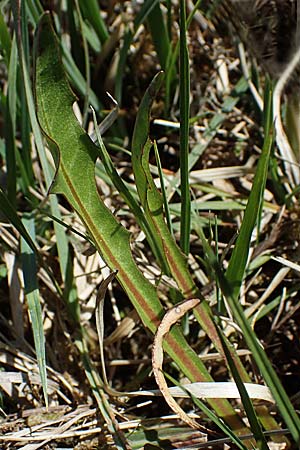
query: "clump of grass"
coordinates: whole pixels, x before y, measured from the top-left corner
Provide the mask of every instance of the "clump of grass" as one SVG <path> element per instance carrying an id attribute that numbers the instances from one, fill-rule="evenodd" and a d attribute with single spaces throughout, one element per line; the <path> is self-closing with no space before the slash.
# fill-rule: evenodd
<path id="1" fill-rule="evenodd" d="M 286 448 L 299 443 L 299 421 L 294 404 L 283 386 L 286 372 L 296 373 L 292 361 L 277 362 L 268 348 L 268 336 L 273 336 L 283 358 L 283 333 L 295 338 L 298 284 L 290 263 L 278 271 L 279 264 L 290 259 L 297 231 L 286 238 L 285 230 L 296 211 L 297 190 L 285 176 L 287 166 L 277 158 L 272 117 L 273 84 L 260 85 L 262 75 L 247 81 L 241 73 L 235 52 L 222 41 L 207 16 L 208 8 L 199 9 L 199 4 L 146 1 L 140 6 L 123 1 L 101 10 L 95 1 L 89 3 L 78 1 L 54 6 L 49 16 L 38 1 L 25 3 L 11 2 L 14 28 L 10 26 L 10 5 L 4 5 L 0 19 L 0 36 L 4 67 L 2 109 L 5 116 L 3 145 L 1 151 L 5 181 L 0 191 L 1 227 L 1 285 L 3 292 L 1 347 L 2 407 L 5 431 L 0 438 L 8 446 L 39 441 L 40 447 L 51 440 L 55 447 L 71 438 L 73 447 L 83 438 L 91 445 L 141 449 L 147 444 L 172 448 L 192 438 L 199 447 L 227 439 L 239 448 L 269 448 L 269 438 Z M 197 431 L 189 429 L 173 416 L 159 397 L 151 370 L 151 347 L 160 324 L 193 298 L 198 299 L 182 324 L 171 324 L 161 341 L 167 354 L 163 371 L 180 388 L 181 408 L 194 414 L 189 423 L 200 427 Z M 230 382 L 217 398 L 194 383 L 203 382 L 217 388 L 217 381 L 233 381 L 238 389 L 232 397 Z M 115 100 L 112 113 L 105 111 L 106 86 Z M 253 108 L 252 92 L 257 97 L 264 92 L 262 113 Z M 16 413 L 29 418 L 18 422 L 20 430 L 11 429 Z M 14 389 L 21 382 L 26 384 L 24 391 Z M 151 398 L 144 406 L 139 396 Z M 179 395 L 174 386 L 168 394 Z M 30 40 L 36 43 L 32 54 Z M 138 61 L 139 74 L 133 69 Z"/>

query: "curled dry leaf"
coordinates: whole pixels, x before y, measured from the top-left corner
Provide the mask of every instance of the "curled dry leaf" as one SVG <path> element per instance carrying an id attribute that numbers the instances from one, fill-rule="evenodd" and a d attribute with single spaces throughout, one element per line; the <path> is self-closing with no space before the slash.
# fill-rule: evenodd
<path id="1" fill-rule="evenodd" d="M 152 350 L 152 363 L 154 375 L 159 388 L 166 401 L 172 410 L 186 423 L 195 429 L 199 429 L 200 425 L 194 420 L 189 417 L 177 403 L 171 395 L 162 370 L 163 358 L 163 339 L 170 330 L 171 326 L 184 316 L 187 312 L 197 306 L 200 302 L 200 300 L 196 298 L 192 298 L 184 301 L 174 306 L 174 307 L 167 311 L 160 324 L 155 335 Z"/>

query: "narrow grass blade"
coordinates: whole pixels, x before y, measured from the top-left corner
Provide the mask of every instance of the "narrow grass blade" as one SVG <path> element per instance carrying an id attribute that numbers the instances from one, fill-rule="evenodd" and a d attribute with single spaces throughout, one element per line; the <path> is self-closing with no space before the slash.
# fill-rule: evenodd
<path id="1" fill-rule="evenodd" d="M 167 30 L 169 39 L 171 40 L 172 32 L 172 1 L 170 0 L 166 0 L 167 14 Z"/>
<path id="2" fill-rule="evenodd" d="M 151 243 L 158 261 L 164 273 L 169 274 L 169 269 L 162 243 L 152 219 L 152 214 L 149 208 L 148 196 L 149 182 L 153 183 L 151 174 L 147 174 L 148 168 L 147 169 L 149 152 L 152 146 L 152 143 L 149 139 L 149 127 L 151 108 L 153 102 L 160 88 L 164 76 L 162 72 L 159 72 L 154 78 L 144 95 L 140 105 L 136 119 L 132 141 L 132 164 L 135 181 L 141 204 L 145 214 L 150 230 L 150 245 Z M 161 204 L 160 206 L 160 213 L 161 211 Z"/>
<path id="3" fill-rule="evenodd" d="M 169 110 L 171 93 L 172 91 L 172 84 L 175 76 L 176 70 L 176 64 L 178 59 L 179 51 L 179 45 L 180 41 L 178 41 L 173 48 L 172 47 L 168 56 L 168 61 L 166 69 L 166 77 L 165 81 L 166 89 L 166 103 L 165 110 L 167 111 Z M 186 24 L 186 28 L 188 28 L 202 0 L 197 0 L 197 1 L 193 9 L 189 15 Z M 170 24 L 171 18 L 171 0 L 168 5 L 168 31 L 170 37 L 171 35 L 171 28 Z"/>
<path id="4" fill-rule="evenodd" d="M 23 238 L 21 238 L 22 270 L 23 270 L 25 295 L 27 300 L 32 326 L 35 347 L 38 365 L 39 369 L 46 407 L 48 407 L 47 380 L 45 345 L 45 340 L 43 326 L 42 309 L 41 309 L 37 276 L 36 256 L 33 250 Z M 34 243 L 35 237 L 34 219 L 23 217 L 23 223 L 24 227 L 30 236 L 31 239 Z"/>
<path id="5" fill-rule="evenodd" d="M 191 212 L 191 202 L 189 184 L 189 170 L 188 166 L 189 144 L 189 125 L 190 103 L 190 79 L 189 58 L 186 34 L 186 0 L 181 0 L 180 3 L 180 81 L 179 85 L 180 91 L 180 170 L 181 182 L 180 186 L 181 194 L 180 243 L 181 248 L 185 254 L 189 254 L 190 242 Z"/>
<path id="6" fill-rule="evenodd" d="M 3 16 L 2 11 L 0 11 L 0 44 L 4 59 L 7 66 L 8 68 L 10 58 L 11 44 L 11 39 L 9 31 Z"/>
<path id="7" fill-rule="evenodd" d="M 93 113 L 95 131 L 89 136 L 94 143 L 97 139 L 96 132 L 97 130 L 101 135 L 105 133 L 113 124 L 117 119 L 118 118 L 119 110 L 119 106 L 115 99 L 109 94 L 108 95 L 113 104 L 113 108 L 112 109 L 107 116 L 103 119 L 99 125 L 97 124 L 96 115 L 97 114 Z"/>
<path id="8" fill-rule="evenodd" d="M 164 17 L 162 12 L 160 3 L 157 3 L 148 16 L 148 22 L 150 29 L 152 38 L 158 58 L 160 63 L 161 69 L 165 71 L 167 67 L 169 56 L 171 49 L 170 41 L 167 29 L 165 24 Z"/>
<path id="9" fill-rule="evenodd" d="M 40 16 L 43 12 L 43 8 L 41 4 L 40 0 L 27 0 L 28 11 L 31 17 L 33 23 L 36 24 L 39 19 Z"/>
<path id="10" fill-rule="evenodd" d="M 16 146 L 15 142 L 16 134 L 16 121 L 17 99 L 17 49 L 15 35 L 12 40 L 8 71 L 8 91 L 6 99 L 5 122 L 6 157 L 7 173 L 7 191 L 10 202 L 14 205 L 16 204 L 16 188 L 17 182 L 16 177 L 17 173 L 16 166 Z"/>
<path id="11" fill-rule="evenodd" d="M 265 437 L 263 434 L 262 429 L 257 417 L 252 403 L 246 388 L 243 383 L 235 364 L 231 356 L 231 353 L 226 342 L 221 333 L 218 334 L 221 340 L 226 358 L 226 360 L 237 386 L 240 393 L 242 402 L 249 421 L 251 430 L 256 440 L 256 445 L 259 450 L 269 450 L 269 448 Z"/>
<path id="12" fill-rule="evenodd" d="M 34 183 L 34 178 L 31 154 L 31 123 L 25 83 L 24 82 L 20 84 L 20 97 L 22 114 L 20 115 L 21 125 L 21 136 L 23 153 L 22 157 L 23 163 L 27 173 L 27 177 L 32 187 Z M 28 17 L 27 13 L 28 9 L 26 1 L 20 4 L 20 11 L 18 14 L 19 25 L 16 31 L 16 36 L 18 47 L 18 55 L 21 74 L 20 75 L 22 80 L 23 74 L 23 69 L 30 73 L 30 51 L 29 44 Z M 22 54 L 20 50 L 22 47 Z"/>
<path id="13" fill-rule="evenodd" d="M 167 225 L 172 236 L 173 236 L 172 224 L 169 206 L 168 202 L 167 197 L 166 189 L 165 188 L 164 177 L 161 164 L 158 150 L 156 142 L 154 142 L 154 149 L 156 161 L 157 166 L 159 175 L 160 182 L 163 201 L 164 209 L 166 220 Z"/>
<path id="14" fill-rule="evenodd" d="M 258 165 L 251 192 L 248 201 L 239 235 L 231 257 L 229 263 L 226 273 L 226 277 L 229 285 L 231 286 L 233 298 L 238 298 L 240 288 L 244 275 L 248 258 L 251 238 L 253 230 L 259 219 L 261 209 L 263 200 L 263 196 L 268 172 L 268 164 L 273 142 L 273 137 L 270 124 L 269 123 L 271 119 L 270 111 L 271 107 L 271 95 L 268 103 L 265 107 L 265 116 L 269 117 L 269 121 L 265 128 L 269 132 L 266 135 L 261 157 Z"/>
<path id="15" fill-rule="evenodd" d="M 105 296 L 108 286 L 113 280 L 115 278 L 116 272 L 113 272 L 108 275 L 108 277 L 102 280 L 98 289 L 96 300 L 95 316 L 96 318 L 96 327 L 98 336 L 99 346 L 100 360 L 102 368 L 102 375 L 105 385 L 109 386 L 108 385 L 108 381 L 106 373 L 105 361 L 104 348 L 104 306 Z"/>
<path id="16" fill-rule="evenodd" d="M 79 0 L 75 0 L 75 4 L 78 15 L 81 36 L 84 56 L 85 76 L 86 81 L 85 86 L 84 104 L 83 109 L 83 117 L 82 122 L 84 127 L 87 119 L 89 104 L 89 96 L 91 80 L 90 67 L 90 63 L 88 45 L 86 37 L 84 31 L 84 22 L 81 13 L 79 5 Z M 91 8 L 91 2 L 90 5 Z"/>
<path id="17" fill-rule="evenodd" d="M 102 45 L 108 39 L 109 35 L 107 28 L 103 19 L 102 20 L 101 12 L 97 0 L 90 0 L 87 2 L 84 0 L 79 0 L 80 7 L 82 11 L 84 18 L 90 22 L 94 28 Z"/>

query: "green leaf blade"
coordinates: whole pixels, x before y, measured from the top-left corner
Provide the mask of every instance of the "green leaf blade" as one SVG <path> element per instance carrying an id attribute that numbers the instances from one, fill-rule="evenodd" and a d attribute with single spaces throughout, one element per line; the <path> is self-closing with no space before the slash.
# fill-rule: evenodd
<path id="1" fill-rule="evenodd" d="M 25 291 L 29 311 L 32 324 L 32 328 L 36 353 L 46 407 L 48 407 L 47 380 L 46 358 L 45 347 L 45 340 L 43 326 L 42 310 L 41 308 L 37 276 L 36 256 L 35 254 L 23 237 L 22 236 L 21 241 L 22 262 Z M 24 218 L 22 222 L 33 242 L 35 241 L 34 220 L 31 218 Z"/>
<path id="2" fill-rule="evenodd" d="M 189 187 L 189 170 L 188 166 L 189 152 L 189 130 L 190 100 L 190 78 L 189 59 L 186 32 L 186 4 L 185 0 L 181 0 L 180 3 L 180 79 L 179 83 L 180 89 L 180 164 L 181 190 L 181 198 L 180 245 L 184 253 L 188 255 L 190 247 L 191 208 L 191 201 Z"/>
<path id="3" fill-rule="evenodd" d="M 56 177 L 52 187 L 52 193 L 63 193 L 74 208 L 78 213 L 90 232 L 98 249 L 112 270 L 118 270 L 118 278 L 122 286 L 126 287 L 128 294 L 137 302 L 142 302 L 141 313 L 142 319 L 153 332 L 155 324 L 147 319 L 153 316 L 152 307 L 158 317 L 162 311 L 154 289 L 143 277 L 137 268 L 131 255 L 129 244 L 129 234 L 114 217 L 101 200 L 97 190 L 94 171 L 94 165 L 98 150 L 76 120 L 72 110 L 72 104 L 74 96 L 69 87 L 62 67 L 57 43 L 54 39 L 54 33 L 49 15 L 45 14 L 41 19 L 38 36 L 38 43 L 36 65 L 36 93 L 38 117 L 43 130 L 59 152 L 59 157 Z M 144 301 L 146 297 L 149 301 L 153 300 L 151 307 Z M 142 297 L 136 286 L 144 293 Z"/>
<path id="4" fill-rule="evenodd" d="M 238 298 L 240 287 L 245 273 L 249 252 L 251 238 L 255 225 L 258 223 L 262 206 L 263 198 L 267 177 L 269 160 L 273 142 L 272 127 L 271 129 L 270 123 L 266 128 L 268 132 L 266 136 L 262 152 L 255 175 L 251 192 L 248 201 L 243 220 L 239 235 L 235 246 L 226 272 L 226 276 L 228 283 L 231 286 L 233 298 Z M 271 107 L 271 95 L 269 99 L 269 104 L 266 105 L 266 111 L 265 115 L 271 120 L 269 110 Z"/>

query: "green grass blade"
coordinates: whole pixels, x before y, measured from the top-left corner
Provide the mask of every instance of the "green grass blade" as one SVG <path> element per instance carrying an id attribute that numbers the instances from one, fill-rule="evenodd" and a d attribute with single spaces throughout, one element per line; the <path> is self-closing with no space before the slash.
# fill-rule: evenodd
<path id="1" fill-rule="evenodd" d="M 17 182 L 16 177 L 16 146 L 15 142 L 16 136 L 16 121 L 17 99 L 17 49 L 15 35 L 12 40 L 8 71 L 8 91 L 6 99 L 5 124 L 6 157 L 7 173 L 7 191 L 10 202 L 14 205 L 16 204 L 16 186 Z"/>
<path id="2" fill-rule="evenodd" d="M 22 236 L 21 241 L 22 265 L 24 280 L 24 287 L 31 320 L 35 347 L 37 358 L 46 407 L 48 407 L 47 380 L 45 345 L 45 340 L 43 326 L 42 309 L 41 309 L 37 276 L 36 255 L 32 249 Z M 24 217 L 22 221 L 25 229 L 30 236 L 33 243 L 35 239 L 35 232 L 34 221 L 31 217 L 26 218 Z"/>
<path id="3" fill-rule="evenodd" d="M 262 430 L 261 426 L 259 422 L 254 408 L 250 398 L 241 378 L 234 361 L 231 356 L 231 353 L 227 343 L 224 338 L 221 332 L 219 332 L 219 336 L 221 340 L 226 358 L 227 363 L 235 381 L 237 385 L 245 411 L 247 415 L 250 425 L 250 427 L 256 441 L 257 448 L 260 450 L 269 450 L 268 444 Z"/>
<path id="4" fill-rule="evenodd" d="M 180 41 L 177 41 L 174 48 L 170 48 L 170 51 L 168 57 L 168 61 L 166 69 L 166 77 L 165 81 L 166 89 L 166 102 L 165 108 L 167 112 L 169 110 L 171 93 L 172 89 L 171 89 L 173 81 L 175 76 L 176 70 L 176 65 L 178 58 L 180 45 Z M 186 28 L 188 29 L 193 18 L 202 0 L 197 0 L 197 1 L 193 9 L 189 15 L 186 22 Z M 170 25 L 171 15 L 171 2 L 169 2 L 168 9 L 168 28 L 169 36 L 171 36 L 171 29 Z"/>
<path id="5" fill-rule="evenodd" d="M 161 190 L 163 201 L 164 209 L 166 220 L 167 225 L 172 236 L 173 236 L 172 224 L 169 206 L 167 196 L 166 190 L 165 188 L 164 177 L 163 173 L 160 159 L 156 141 L 154 143 L 154 149 L 157 167 L 161 186 Z"/>
<path id="6" fill-rule="evenodd" d="M 28 0 L 26 1 L 27 5 L 29 14 L 31 16 L 32 20 L 32 21 L 35 25 L 38 21 L 40 16 L 43 12 L 43 8 L 40 2 L 40 0 Z"/>
<path id="7" fill-rule="evenodd" d="M 273 143 L 273 137 L 270 126 L 268 126 L 269 133 L 265 136 L 265 140 L 262 152 L 257 169 L 252 188 L 248 201 L 239 235 L 231 257 L 229 263 L 226 273 L 226 277 L 229 285 L 231 286 L 233 298 L 238 298 L 240 287 L 244 276 L 247 263 L 252 233 L 256 224 L 258 222 L 263 200 L 263 196 L 267 177 L 269 159 Z M 270 116 L 269 111 L 271 108 L 271 99 L 267 105 L 266 103 L 266 111 L 265 116 Z"/>
<path id="8" fill-rule="evenodd" d="M 89 0 L 87 3 L 86 0 L 79 0 L 80 7 L 82 11 L 84 18 L 88 20 L 94 28 L 102 45 L 108 39 L 109 35 L 107 28 L 103 19 L 102 20 L 101 12 L 97 0 Z"/>
<path id="9" fill-rule="evenodd" d="M 189 170 L 188 166 L 189 146 L 189 125 L 190 103 L 190 78 L 189 59 L 186 35 L 186 0 L 181 0 L 180 3 L 180 81 L 179 85 L 180 93 L 180 162 L 181 192 L 180 244 L 181 248 L 185 254 L 189 254 L 190 242 L 191 212 L 191 202 L 189 186 Z"/>
<path id="10" fill-rule="evenodd" d="M 265 117 L 269 118 L 265 126 L 265 130 L 270 132 L 266 135 L 261 157 L 259 162 L 240 231 L 236 244 L 229 262 L 225 277 L 219 272 L 219 284 L 226 298 L 237 323 L 241 328 L 246 342 L 264 378 L 265 382 L 270 389 L 280 412 L 296 442 L 300 443 L 300 421 L 270 362 L 267 357 L 249 323 L 238 300 L 240 287 L 244 276 L 247 263 L 251 237 L 253 230 L 258 219 L 265 186 L 268 168 L 268 163 L 273 141 L 270 108 L 271 110 L 271 95 L 265 105 Z"/>
<path id="11" fill-rule="evenodd" d="M 84 55 L 85 77 L 86 80 L 85 85 L 84 106 L 83 107 L 83 117 L 82 122 L 85 127 L 87 119 L 89 104 L 89 97 L 91 80 L 90 65 L 89 53 L 87 40 L 84 31 L 84 22 L 81 13 L 79 5 L 79 0 L 75 0 L 75 6 L 78 14 L 80 33 L 82 40 L 83 51 Z"/>
<path id="12" fill-rule="evenodd" d="M 81 39 L 82 27 L 79 21 L 79 14 L 81 14 L 80 8 L 77 2 L 71 0 L 67 0 L 66 4 L 67 10 L 67 15 L 68 25 L 70 40 L 69 47 L 75 62 L 78 68 L 80 68 L 83 72 L 83 63 L 84 59 L 83 52 L 82 40 Z M 61 28 L 58 28 L 59 33 Z M 77 12 L 79 8 L 79 13 Z"/>
<path id="13" fill-rule="evenodd" d="M 169 274 L 169 269 L 162 243 L 160 238 L 157 234 L 155 224 L 153 224 L 152 216 L 147 199 L 149 184 L 152 180 L 151 174 L 147 174 L 148 168 L 148 156 L 152 143 L 149 139 L 149 127 L 151 108 L 153 102 L 160 88 L 164 76 L 163 72 L 159 72 L 154 78 L 144 95 L 141 102 L 136 119 L 132 140 L 132 166 L 136 185 L 141 204 L 145 214 L 150 230 L 151 236 L 150 245 L 151 243 L 158 261 L 164 273 Z M 145 153 L 147 154 L 145 158 Z"/>
<path id="14" fill-rule="evenodd" d="M 10 58 L 11 44 L 11 39 L 9 31 L 3 16 L 2 11 L 0 11 L 0 45 L 2 54 L 7 66 L 9 65 Z"/>
<path id="15" fill-rule="evenodd" d="M 157 3 L 151 11 L 148 16 L 148 22 L 152 38 L 158 58 L 160 63 L 161 69 L 165 71 L 167 67 L 169 56 L 171 49 L 170 41 L 160 3 Z"/>
<path id="16" fill-rule="evenodd" d="M 28 106 L 26 88 L 24 83 L 20 83 L 20 89 L 21 111 L 20 117 L 21 123 L 21 134 L 23 155 L 22 156 L 23 163 L 27 173 L 27 177 L 32 187 L 34 183 L 34 177 L 31 156 L 31 124 L 30 117 L 28 113 Z M 21 2 L 20 15 L 18 15 L 20 22 L 16 35 L 18 45 L 19 59 L 20 57 L 21 80 L 23 75 L 23 69 L 30 73 L 30 53 L 29 42 L 28 19 L 27 13 L 28 9 L 26 2 Z M 22 47 L 22 52 L 20 51 Z"/>
<path id="17" fill-rule="evenodd" d="M 27 3 L 25 2 L 21 2 L 20 7 L 20 35 L 18 37 L 22 43 L 23 53 L 24 62 L 26 63 L 27 67 L 29 67 L 30 53 L 29 37 L 29 33 L 27 19 L 28 18 L 27 11 Z"/>
<path id="18" fill-rule="evenodd" d="M 167 14 L 167 30 L 169 39 L 171 40 L 172 36 L 172 1 L 170 0 L 166 0 Z"/>

